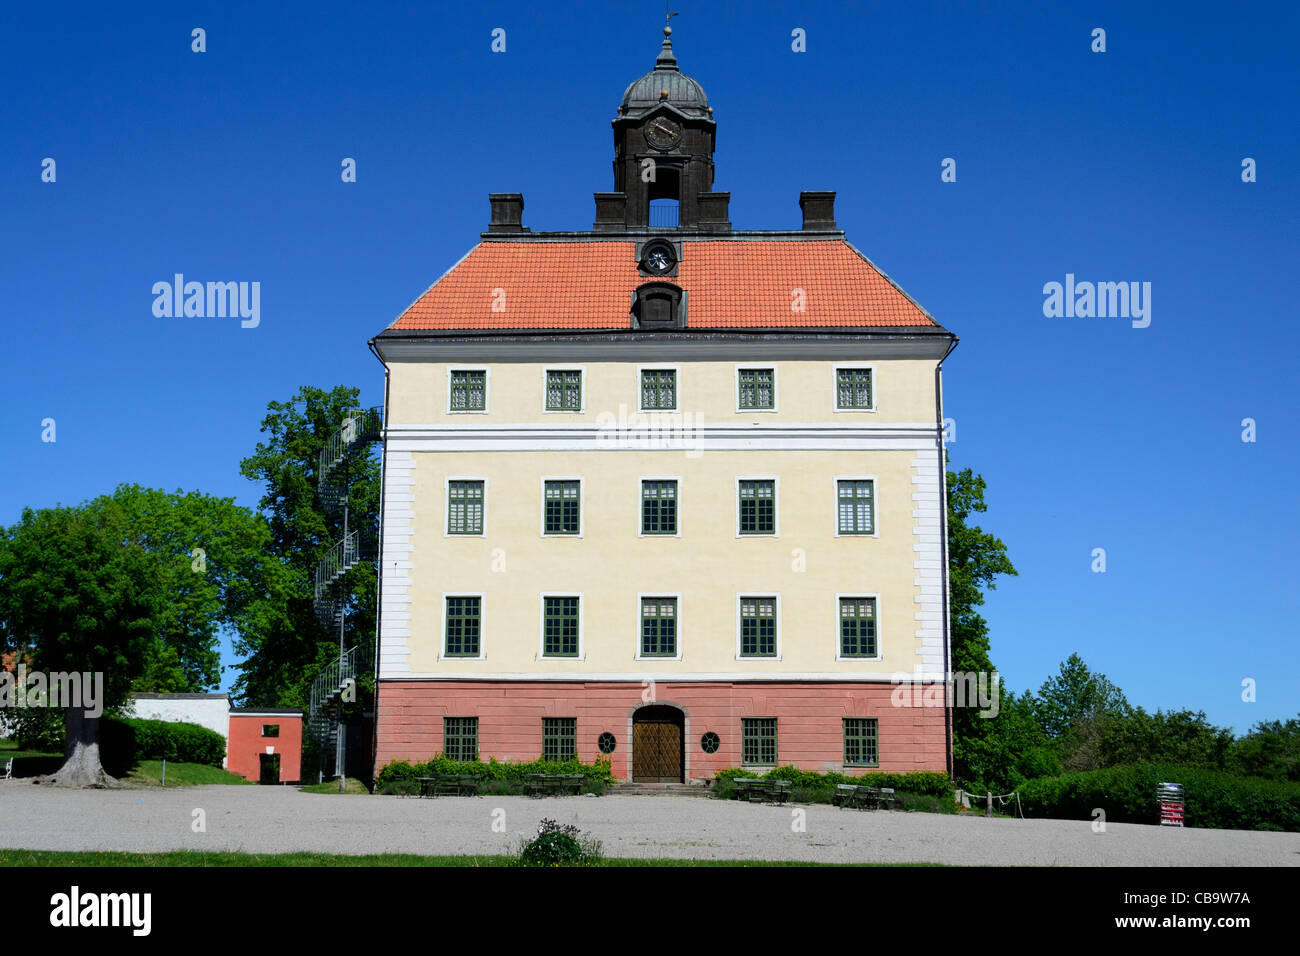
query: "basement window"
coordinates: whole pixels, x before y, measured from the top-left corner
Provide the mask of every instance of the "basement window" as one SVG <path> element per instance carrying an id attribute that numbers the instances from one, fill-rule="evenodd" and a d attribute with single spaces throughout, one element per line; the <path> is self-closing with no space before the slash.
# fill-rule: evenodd
<path id="1" fill-rule="evenodd" d="M 878 766 L 878 722 L 876 718 L 844 718 L 844 762 L 846 766 Z"/>
<path id="2" fill-rule="evenodd" d="M 777 718 L 742 718 L 742 766 L 775 766 L 777 762 Z"/>
<path id="3" fill-rule="evenodd" d="M 549 761 L 565 761 L 573 759 L 576 755 L 576 718 L 543 718 L 543 742 L 542 759 Z"/>

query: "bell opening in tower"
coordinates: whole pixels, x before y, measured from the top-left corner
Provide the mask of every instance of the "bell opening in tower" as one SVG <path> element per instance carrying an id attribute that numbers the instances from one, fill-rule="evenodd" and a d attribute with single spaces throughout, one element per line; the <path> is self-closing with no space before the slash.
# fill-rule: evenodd
<path id="1" fill-rule="evenodd" d="M 649 227 L 657 229 L 670 228 L 676 228 L 679 224 L 679 200 L 675 199 L 658 199 L 650 201 L 648 223 Z"/>
<path id="2" fill-rule="evenodd" d="M 652 228 L 676 228 L 679 224 L 680 190 L 681 180 L 680 169 L 660 166 L 656 179 L 648 184 L 648 210 L 647 225 Z"/>

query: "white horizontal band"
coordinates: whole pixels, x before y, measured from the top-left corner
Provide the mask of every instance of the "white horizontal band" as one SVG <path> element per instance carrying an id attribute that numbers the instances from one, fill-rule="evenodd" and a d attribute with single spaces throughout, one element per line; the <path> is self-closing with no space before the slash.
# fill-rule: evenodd
<path id="1" fill-rule="evenodd" d="M 922 451 L 935 449 L 942 430 L 933 423 L 861 424 L 842 425 L 757 423 L 746 425 L 702 423 L 681 416 L 662 418 L 639 419 L 607 424 L 465 426 L 461 425 L 410 425 L 389 427 L 385 445 L 390 452 L 583 450 L 624 451 L 781 450 L 860 449 Z"/>
<path id="2" fill-rule="evenodd" d="M 545 682 L 619 682 L 639 685 L 646 680 L 662 683 L 725 682 L 795 682 L 844 683 L 855 682 L 897 684 L 934 681 L 942 679 L 942 668 L 936 668 L 932 673 L 926 670 L 908 672 L 908 680 L 898 680 L 894 674 L 856 674 L 840 672 L 796 673 L 706 673 L 688 672 L 674 673 L 652 672 L 633 674 L 622 673 L 610 674 L 569 672 L 557 673 L 440 674 L 395 672 L 389 669 L 381 670 L 380 681 L 400 681 Z"/>

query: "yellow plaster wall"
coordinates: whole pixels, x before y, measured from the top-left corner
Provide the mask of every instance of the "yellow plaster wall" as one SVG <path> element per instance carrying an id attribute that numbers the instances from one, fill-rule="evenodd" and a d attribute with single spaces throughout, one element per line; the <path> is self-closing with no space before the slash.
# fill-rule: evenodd
<path id="1" fill-rule="evenodd" d="M 410 666 L 414 674 L 479 675 L 512 673 L 669 674 L 743 673 L 751 675 L 853 673 L 891 674 L 912 669 L 916 661 L 911 467 L 915 451 L 707 451 L 695 459 L 680 451 L 612 451 L 415 453 Z M 837 662 L 837 594 L 878 594 L 878 632 L 884 660 Z M 779 594 L 780 660 L 737 660 L 737 594 Z M 583 594 L 582 659 L 540 660 L 541 593 Z M 681 661 L 638 660 L 639 593 L 678 593 Z M 444 593 L 483 593 L 484 660 L 440 659 Z M 542 477 L 582 477 L 582 538 L 541 537 Z M 737 537 L 736 477 L 777 477 L 777 537 Z M 877 537 L 836 537 L 836 477 L 875 477 Z M 486 478 L 486 537 L 445 537 L 447 478 Z M 679 480 L 679 538 L 639 537 L 640 478 L 667 477 Z"/>
<path id="2" fill-rule="evenodd" d="M 600 413 L 619 414 L 621 406 L 632 413 L 639 409 L 639 367 L 633 363 L 456 363 L 393 362 L 390 367 L 389 424 L 434 424 L 539 423 L 558 425 L 573 422 L 596 424 Z M 776 368 L 777 412 L 737 411 L 735 362 L 644 363 L 650 366 L 678 367 L 678 410 L 697 416 L 701 421 L 721 423 L 750 421 L 848 424 L 855 422 L 934 422 L 934 361 L 892 360 L 872 363 L 875 411 L 835 412 L 834 367 L 843 363 L 794 361 L 741 363 L 746 367 L 772 367 Z M 584 412 L 544 413 L 544 370 L 548 368 L 584 368 Z M 449 413 L 449 368 L 488 369 L 488 413 Z"/>

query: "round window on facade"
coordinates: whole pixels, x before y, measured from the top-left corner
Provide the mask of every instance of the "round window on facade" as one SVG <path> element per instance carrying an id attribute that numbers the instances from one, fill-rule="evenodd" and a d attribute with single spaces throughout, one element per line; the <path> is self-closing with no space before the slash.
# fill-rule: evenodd
<path id="1" fill-rule="evenodd" d="M 645 272 L 662 275 L 670 273 L 676 264 L 676 251 L 671 244 L 662 240 L 656 240 L 648 243 L 642 248 L 642 256 L 641 267 Z"/>
<path id="2" fill-rule="evenodd" d="M 613 753 L 616 747 L 616 739 L 612 733 L 604 732 L 598 737 L 598 747 L 601 753 L 605 754 L 609 754 Z"/>
<path id="3" fill-rule="evenodd" d="M 701 739 L 701 748 L 705 753 L 712 754 L 718 750 L 720 745 L 720 740 L 717 734 L 711 731 L 704 734 Z"/>

